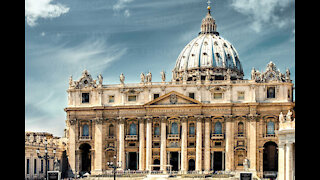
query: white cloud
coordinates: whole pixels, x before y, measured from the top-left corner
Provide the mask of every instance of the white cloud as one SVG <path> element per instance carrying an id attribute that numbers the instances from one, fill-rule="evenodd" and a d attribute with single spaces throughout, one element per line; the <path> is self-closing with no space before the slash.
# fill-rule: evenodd
<path id="1" fill-rule="evenodd" d="M 59 3 L 55 4 L 51 4 L 53 3 L 51 2 L 55 0 L 25 0 L 25 15 L 27 22 L 28 25 L 31 26 L 35 26 L 37 23 L 38 18 L 45 18 L 43 19 L 50 18 L 54 18 L 58 17 L 63 14 L 68 12 L 70 8 L 63 5 Z"/>
<path id="2" fill-rule="evenodd" d="M 125 17 L 129 17 L 130 15 L 130 13 L 128 9 L 127 8 L 127 4 L 133 1 L 134 0 L 117 0 L 117 3 L 113 5 L 113 9 L 115 13 L 119 13 L 120 11 L 124 10 L 124 15 Z"/>
<path id="3" fill-rule="evenodd" d="M 27 74 L 25 81 L 25 89 L 26 97 L 25 101 L 26 113 L 25 122 L 27 131 L 44 131 L 56 133 L 61 136 L 65 125 L 65 118 L 66 114 L 63 110 L 67 105 L 67 95 L 66 91 L 68 87 L 68 81 L 71 74 L 74 80 L 78 80 L 81 76 L 82 70 L 87 69 L 91 74 L 93 79 L 97 79 L 97 75 L 104 72 L 104 71 L 112 62 L 120 59 L 126 54 L 127 48 L 120 45 L 110 44 L 101 38 L 91 38 L 76 44 L 70 45 L 72 42 L 66 42 L 63 44 L 56 45 L 46 44 L 29 44 L 30 51 L 36 51 L 37 53 L 28 54 L 30 55 L 26 62 Z"/>
<path id="4" fill-rule="evenodd" d="M 241 13 L 250 17 L 253 21 L 251 25 L 251 28 L 255 31 L 259 33 L 264 26 L 265 25 L 271 25 L 275 26 L 279 28 L 282 28 L 286 26 L 291 23 L 292 23 L 292 19 L 287 17 L 283 16 L 283 14 L 287 8 L 288 8 L 295 2 L 292 0 L 232 0 L 231 6 L 237 11 Z"/>

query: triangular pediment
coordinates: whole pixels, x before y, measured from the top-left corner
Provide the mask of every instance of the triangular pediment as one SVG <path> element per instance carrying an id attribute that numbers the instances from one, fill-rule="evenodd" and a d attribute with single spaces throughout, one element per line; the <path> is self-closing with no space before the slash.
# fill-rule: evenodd
<path id="1" fill-rule="evenodd" d="M 146 105 L 173 105 L 190 104 L 200 104 L 202 103 L 192 98 L 186 96 L 182 94 L 175 91 L 172 91 L 155 99 L 145 104 Z"/>

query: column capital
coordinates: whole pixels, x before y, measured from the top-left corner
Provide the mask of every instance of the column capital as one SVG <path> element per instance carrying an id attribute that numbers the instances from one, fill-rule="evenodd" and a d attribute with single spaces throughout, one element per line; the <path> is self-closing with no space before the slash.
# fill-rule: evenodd
<path id="1" fill-rule="evenodd" d="M 194 115 L 195 118 L 197 122 L 202 121 L 204 117 L 203 115 Z"/>
<path id="2" fill-rule="evenodd" d="M 234 117 L 233 115 L 224 115 L 225 121 L 232 121 Z"/>
<path id="3" fill-rule="evenodd" d="M 116 118 L 119 122 L 119 123 L 123 124 L 124 123 L 126 118 L 124 117 L 118 117 Z"/>
<path id="4" fill-rule="evenodd" d="M 94 120 L 96 124 L 103 124 L 104 120 L 103 118 L 95 118 Z"/>
<path id="5" fill-rule="evenodd" d="M 180 121 L 182 122 L 186 122 L 188 118 L 188 116 L 180 116 Z"/>
<path id="6" fill-rule="evenodd" d="M 257 114 L 250 114 L 246 115 L 248 120 L 253 121 L 257 121 L 259 117 L 259 115 Z"/>
<path id="7" fill-rule="evenodd" d="M 160 121 L 162 122 L 166 122 L 167 118 L 167 116 L 159 116 Z"/>
<path id="8" fill-rule="evenodd" d="M 140 123 L 144 123 L 145 119 L 145 117 L 137 117 L 137 118 L 139 122 Z"/>
<path id="9" fill-rule="evenodd" d="M 146 116 L 144 117 L 148 124 L 149 123 L 152 121 L 153 117 L 151 116 Z"/>
<path id="10" fill-rule="evenodd" d="M 77 121 L 77 119 L 75 117 L 74 119 L 70 119 L 66 121 L 70 124 L 68 125 L 75 125 Z"/>

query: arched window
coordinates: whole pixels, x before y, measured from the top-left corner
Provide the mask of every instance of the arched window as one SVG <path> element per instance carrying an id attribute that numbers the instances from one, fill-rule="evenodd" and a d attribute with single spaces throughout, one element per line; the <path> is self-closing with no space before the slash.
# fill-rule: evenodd
<path id="1" fill-rule="evenodd" d="M 275 134 L 274 127 L 274 122 L 271 121 L 267 123 L 267 134 Z"/>
<path id="2" fill-rule="evenodd" d="M 171 126 L 171 134 L 178 134 L 178 124 L 175 122 L 173 122 Z"/>
<path id="3" fill-rule="evenodd" d="M 155 124 L 154 131 L 154 135 L 160 135 L 160 129 L 159 124 Z"/>
<path id="4" fill-rule="evenodd" d="M 89 126 L 87 125 L 83 125 L 82 130 L 82 136 L 89 136 Z"/>
<path id="5" fill-rule="evenodd" d="M 131 123 L 130 126 L 129 132 L 130 130 L 129 134 L 132 135 L 137 135 L 136 129 L 136 125 L 133 123 Z"/>
<path id="6" fill-rule="evenodd" d="M 221 121 L 220 123 L 219 121 L 215 123 L 214 130 L 214 134 L 222 134 L 222 126 Z"/>
<path id="7" fill-rule="evenodd" d="M 109 136 L 114 136 L 114 127 L 112 123 L 109 127 Z"/>
<path id="8" fill-rule="evenodd" d="M 194 135 L 195 133 L 195 127 L 194 123 L 190 123 L 189 126 L 189 133 L 190 135 Z"/>
<path id="9" fill-rule="evenodd" d="M 239 122 L 238 125 L 238 134 L 244 134 L 244 126 L 243 122 Z"/>

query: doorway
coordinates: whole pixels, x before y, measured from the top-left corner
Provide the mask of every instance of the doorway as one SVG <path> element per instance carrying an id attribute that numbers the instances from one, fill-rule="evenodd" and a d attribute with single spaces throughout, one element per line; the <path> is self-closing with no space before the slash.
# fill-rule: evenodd
<path id="1" fill-rule="evenodd" d="M 178 159 L 179 153 L 177 152 L 170 152 L 170 165 L 172 165 L 172 171 L 178 171 L 179 169 L 178 164 L 179 166 L 179 161 L 178 163 L 179 157 Z"/>
<path id="2" fill-rule="evenodd" d="M 213 170 L 216 171 L 221 171 L 222 169 L 222 163 L 223 159 L 222 152 L 214 152 L 213 157 L 214 155 L 213 160 Z"/>
<path id="3" fill-rule="evenodd" d="M 194 171 L 195 169 L 195 160 L 194 159 L 190 159 L 189 162 L 189 166 L 188 171 Z"/>
<path id="4" fill-rule="evenodd" d="M 129 152 L 128 156 L 129 155 L 128 159 L 129 161 L 128 165 L 128 169 L 133 170 L 137 170 L 137 153 L 135 152 Z"/>
<path id="5" fill-rule="evenodd" d="M 156 165 L 160 165 L 160 160 L 159 159 L 155 159 L 153 164 Z M 153 170 L 158 171 L 160 170 L 160 167 L 153 167 Z"/>
<path id="6" fill-rule="evenodd" d="M 81 145 L 80 146 L 79 148 L 81 152 L 81 172 L 90 172 L 91 170 L 91 150 L 90 152 L 91 146 L 89 144 L 85 143 Z"/>

